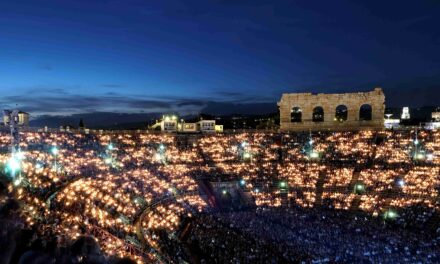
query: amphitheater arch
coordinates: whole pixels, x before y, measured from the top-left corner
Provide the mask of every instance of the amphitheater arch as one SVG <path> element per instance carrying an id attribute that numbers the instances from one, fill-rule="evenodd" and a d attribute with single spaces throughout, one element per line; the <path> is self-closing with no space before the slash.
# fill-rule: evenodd
<path id="1" fill-rule="evenodd" d="M 359 120 L 362 121 L 368 121 L 372 120 L 372 108 L 371 104 L 364 104 L 360 106 L 359 111 Z"/>
<path id="2" fill-rule="evenodd" d="M 348 119 L 348 107 L 342 103 L 335 108 L 335 121 L 342 122 L 347 121 Z"/>
<path id="3" fill-rule="evenodd" d="M 296 106 L 291 109 L 291 122 L 302 122 L 302 110 L 301 108 Z"/>
<path id="4" fill-rule="evenodd" d="M 324 122 L 324 108 L 320 106 L 316 106 L 313 110 L 312 115 L 312 121 L 315 122 Z"/>

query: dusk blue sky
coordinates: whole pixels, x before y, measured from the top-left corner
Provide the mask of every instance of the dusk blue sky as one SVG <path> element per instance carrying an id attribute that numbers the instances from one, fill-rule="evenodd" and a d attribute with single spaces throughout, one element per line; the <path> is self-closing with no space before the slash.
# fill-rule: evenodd
<path id="1" fill-rule="evenodd" d="M 101 111 L 124 112 L 160 112 L 173 111 L 185 113 L 201 112 L 210 102 L 220 102 L 228 104 L 262 102 L 275 104 L 283 92 L 336 92 L 367 91 L 379 86 L 384 88 L 389 106 L 403 106 L 440 105 L 440 1 L 209 1 L 91 1 L 43 1 L 0 0 L 0 106 L 5 109 L 16 105 L 34 114 L 66 114 Z"/>

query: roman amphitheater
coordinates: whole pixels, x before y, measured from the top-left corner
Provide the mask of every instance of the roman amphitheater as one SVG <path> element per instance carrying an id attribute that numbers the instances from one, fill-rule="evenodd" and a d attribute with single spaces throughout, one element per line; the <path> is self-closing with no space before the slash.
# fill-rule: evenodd
<path id="1" fill-rule="evenodd" d="M 280 130 L 285 131 L 325 130 L 347 130 L 370 129 L 382 129 L 383 125 L 385 106 L 385 96 L 381 88 L 376 88 L 373 91 L 367 92 L 332 94 L 292 93 L 286 93 L 282 95 L 281 99 L 278 103 L 280 114 Z"/>

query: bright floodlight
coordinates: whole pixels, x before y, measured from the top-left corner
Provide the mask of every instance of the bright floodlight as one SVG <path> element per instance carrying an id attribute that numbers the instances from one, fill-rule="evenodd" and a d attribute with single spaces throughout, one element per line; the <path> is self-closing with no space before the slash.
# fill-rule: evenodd
<path id="1" fill-rule="evenodd" d="M 162 144 L 159 145 L 160 150 L 164 150 L 165 148 L 166 147 Z"/>
<path id="2" fill-rule="evenodd" d="M 251 154 L 247 152 L 246 153 L 245 152 L 243 156 L 245 159 L 249 159 L 251 156 Z"/>
<path id="3" fill-rule="evenodd" d="M 106 164 L 111 164 L 112 163 L 112 159 L 110 158 L 106 158 L 105 161 Z"/>
<path id="4" fill-rule="evenodd" d="M 286 182 L 282 181 L 280 184 L 281 189 L 282 188 L 285 188 L 286 186 Z"/>
<path id="5" fill-rule="evenodd" d="M 241 143 L 241 147 L 243 148 L 246 147 L 247 143 L 246 141 L 245 141 Z"/>
<path id="6" fill-rule="evenodd" d="M 245 185 L 245 180 L 243 178 L 241 181 L 240 179 L 240 184 L 243 185 Z"/>
<path id="7" fill-rule="evenodd" d="M 395 211 L 391 210 L 387 210 L 389 211 L 386 211 L 384 215 L 385 219 L 394 219 L 399 216 L 398 215 Z"/>
<path id="8" fill-rule="evenodd" d="M 21 181 L 20 177 L 19 179 L 18 177 L 15 181 L 14 179 L 14 182 L 13 182 L 15 186 L 16 186 L 20 185 Z"/>
<path id="9" fill-rule="evenodd" d="M 109 151 L 110 150 L 113 150 L 114 146 L 113 148 L 113 144 L 110 143 L 108 146 Z"/>
<path id="10" fill-rule="evenodd" d="M 224 195 L 228 194 L 227 193 L 227 192 L 224 188 L 222 191 L 223 196 Z"/>
<path id="11" fill-rule="evenodd" d="M 24 153 L 20 151 L 18 151 L 15 155 L 17 159 L 21 160 L 24 159 Z"/>
<path id="12" fill-rule="evenodd" d="M 425 158 L 425 155 L 423 153 L 419 153 L 416 155 L 416 159 L 417 159 L 421 160 Z"/>
<path id="13" fill-rule="evenodd" d="M 313 140 L 311 138 L 309 142 L 310 145 L 313 144 Z"/>
<path id="14" fill-rule="evenodd" d="M 414 141 L 415 146 L 416 145 L 420 142 L 416 139 L 415 141 Z"/>
<path id="15" fill-rule="evenodd" d="M 161 161 L 162 159 L 162 155 L 160 153 L 156 153 L 155 156 L 155 160 L 157 161 Z"/>
<path id="16" fill-rule="evenodd" d="M 16 158 L 12 157 L 11 157 L 8 162 L 7 165 L 8 170 L 12 173 L 14 173 L 20 169 L 20 164 Z"/>
<path id="17" fill-rule="evenodd" d="M 365 192 L 365 185 L 364 187 L 363 183 L 357 183 L 354 187 L 354 193 L 359 195 Z"/>
<path id="18" fill-rule="evenodd" d="M 256 193 L 259 193 L 259 189 L 257 187 L 255 190 Z"/>
<path id="19" fill-rule="evenodd" d="M 57 155 L 59 151 L 57 147 L 55 146 L 53 146 L 51 150 L 51 151 L 53 155 Z"/>
<path id="20" fill-rule="evenodd" d="M 399 179 L 398 182 L 397 182 L 400 187 L 403 187 L 405 185 L 405 181 L 403 179 Z"/>
<path id="21" fill-rule="evenodd" d="M 319 158 L 319 153 L 315 151 L 313 151 L 310 153 L 310 157 L 314 159 Z"/>

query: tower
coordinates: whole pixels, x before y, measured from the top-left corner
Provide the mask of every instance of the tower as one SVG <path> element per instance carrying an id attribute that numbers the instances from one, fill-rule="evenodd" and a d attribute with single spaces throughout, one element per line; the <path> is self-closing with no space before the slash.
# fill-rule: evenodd
<path id="1" fill-rule="evenodd" d="M 402 112 L 401 118 L 402 120 L 406 120 L 410 119 L 409 107 L 403 107 Z"/>
<path id="2" fill-rule="evenodd" d="M 4 116 L 5 126 L 9 126 L 10 130 L 11 140 L 10 150 L 12 155 L 19 151 L 20 136 L 18 127 L 19 123 L 19 110 L 15 109 L 17 110 L 4 110 Z"/>

